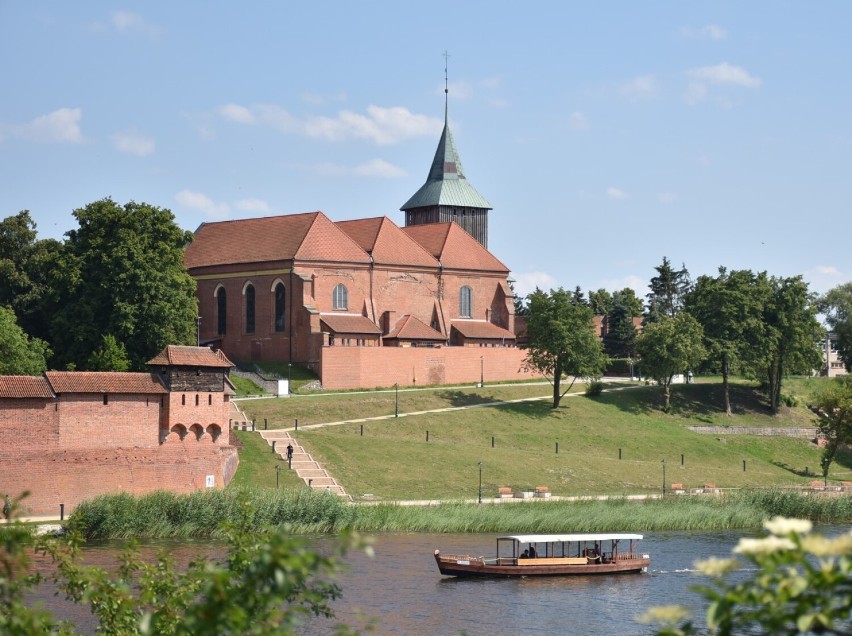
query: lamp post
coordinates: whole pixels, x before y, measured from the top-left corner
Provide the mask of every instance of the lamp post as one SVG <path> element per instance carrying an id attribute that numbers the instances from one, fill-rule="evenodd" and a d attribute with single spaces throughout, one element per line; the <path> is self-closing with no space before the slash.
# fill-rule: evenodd
<path id="1" fill-rule="evenodd" d="M 482 502 L 482 462 L 479 462 L 479 480 L 478 499 L 478 503 L 481 504 Z"/>
<path id="2" fill-rule="evenodd" d="M 288 362 L 288 395 L 292 393 L 291 386 L 291 377 L 292 363 Z"/>
<path id="3" fill-rule="evenodd" d="M 395 417 L 398 418 L 398 412 L 399 414 L 398 407 L 398 383 L 395 383 Z"/>
<path id="4" fill-rule="evenodd" d="M 480 387 L 484 387 L 484 356 L 480 356 L 481 377 L 480 380 Z"/>
<path id="5" fill-rule="evenodd" d="M 662 464 L 663 474 L 662 493 L 664 497 L 666 494 L 666 461 L 665 459 L 661 462 Z"/>

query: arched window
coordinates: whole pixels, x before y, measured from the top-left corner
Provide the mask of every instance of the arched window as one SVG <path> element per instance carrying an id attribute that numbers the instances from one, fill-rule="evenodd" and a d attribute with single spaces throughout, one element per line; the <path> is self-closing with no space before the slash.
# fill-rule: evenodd
<path id="1" fill-rule="evenodd" d="M 277 332 L 283 332 L 285 329 L 285 309 L 286 305 L 285 296 L 285 287 L 282 283 L 278 283 L 275 288 L 274 293 L 274 308 L 275 312 L 274 317 L 274 330 Z"/>
<path id="2" fill-rule="evenodd" d="M 218 335 L 223 335 L 226 333 L 227 321 L 227 305 L 226 292 L 224 287 L 220 287 L 217 291 L 216 295 L 217 307 L 217 331 Z"/>
<path id="3" fill-rule="evenodd" d="M 460 290 L 460 297 L 459 316 L 470 318 L 472 314 L 471 312 L 472 308 L 472 289 L 468 286 L 463 286 Z"/>
<path id="4" fill-rule="evenodd" d="M 338 310 L 344 310 L 348 309 L 348 291 L 344 284 L 337 284 L 333 291 L 333 309 Z"/>
<path id="5" fill-rule="evenodd" d="M 245 289 L 245 331 L 250 334 L 255 332 L 255 290 L 252 284 L 248 284 Z"/>

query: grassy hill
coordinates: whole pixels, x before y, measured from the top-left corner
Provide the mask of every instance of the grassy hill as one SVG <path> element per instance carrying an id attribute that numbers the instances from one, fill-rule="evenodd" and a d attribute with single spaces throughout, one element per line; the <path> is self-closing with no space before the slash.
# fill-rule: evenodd
<path id="1" fill-rule="evenodd" d="M 658 387 L 623 388 L 591 399 L 582 395 L 564 399 L 560 408 L 553 410 L 547 400 L 417 415 L 403 415 L 411 412 L 548 395 L 549 385 L 496 386 L 481 388 L 445 388 L 398 392 L 400 418 L 363 423 L 355 423 L 298 432 L 298 440 L 357 498 L 367 493 L 382 499 L 434 499 L 475 498 L 479 490 L 479 465 L 482 461 L 482 497 L 492 498 L 499 485 L 521 490 L 545 484 L 556 495 L 656 493 L 662 489 L 665 459 L 665 484 L 682 483 L 689 489 L 712 481 L 719 488 L 796 486 L 809 483 L 818 471 L 820 451 L 809 439 L 725 434 L 706 435 L 688 430 L 688 426 L 813 427 L 815 419 L 805 406 L 815 381 L 787 382 L 784 392 L 797 395 L 799 404 L 771 417 L 761 394 L 749 384 L 736 384 L 733 393 L 735 416 L 728 418 L 721 411 L 721 385 L 707 382 L 675 387 L 673 408 L 667 415 L 659 409 L 660 396 Z M 297 417 L 301 425 L 393 414 L 398 394 L 390 391 L 241 402 L 241 407 L 262 426 L 265 417 L 270 428 L 291 427 Z M 852 456 L 846 452 L 832 467 L 831 480 L 852 480 Z M 256 460 L 270 465 L 259 469 L 264 485 L 274 485 L 274 456 L 260 452 Z M 252 471 L 252 462 L 243 457 L 240 470 Z"/>

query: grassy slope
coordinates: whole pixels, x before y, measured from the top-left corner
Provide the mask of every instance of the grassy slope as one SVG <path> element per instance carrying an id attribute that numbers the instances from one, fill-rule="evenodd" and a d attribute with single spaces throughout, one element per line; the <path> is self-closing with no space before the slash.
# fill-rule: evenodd
<path id="1" fill-rule="evenodd" d="M 305 484 L 296 476 L 295 471 L 288 471 L 286 462 L 282 461 L 272 454 L 270 446 L 263 440 L 259 434 L 246 431 L 233 431 L 242 446 L 239 450 L 240 463 L 236 474 L 228 487 L 233 488 L 257 486 L 267 488 L 276 488 L 276 478 L 280 488 L 298 488 Z M 276 476 L 276 464 L 281 466 L 278 476 Z"/>
<path id="2" fill-rule="evenodd" d="M 592 399 L 581 397 L 566 398 L 559 410 L 550 410 L 548 402 L 533 402 L 365 423 L 362 438 L 359 423 L 298 433 L 298 438 L 356 497 L 367 492 L 383 498 L 469 498 L 477 496 L 481 460 L 484 497 L 491 497 L 501 484 L 520 490 L 546 484 L 554 494 L 622 494 L 659 492 L 663 482 L 661 460 L 666 459 L 666 486 L 677 481 L 693 488 L 712 481 L 719 487 L 802 485 L 814 478 L 803 475 L 806 465 L 812 473 L 818 470 L 820 450 L 806 440 L 792 438 L 702 435 L 686 430 L 687 425 L 771 426 L 812 426 L 813 418 L 805 408 L 788 409 L 778 417 L 769 417 L 757 394 L 749 386 L 739 385 L 734 391 L 735 416 L 729 419 L 719 412 L 719 387 L 713 383 L 676 387 L 673 412 L 664 415 L 657 407 L 660 391 L 653 387 L 626 390 Z M 292 417 L 300 417 L 300 424 L 393 413 L 394 396 L 392 392 L 242 403 L 251 417 L 270 417 L 270 425 L 292 425 Z M 549 386 L 487 387 L 478 390 L 442 389 L 430 392 L 400 393 L 400 413 L 444 406 L 546 394 Z M 850 479 L 852 463 L 846 454 L 833 468 L 831 479 Z M 793 390 L 805 392 L 809 387 L 791 385 Z"/>

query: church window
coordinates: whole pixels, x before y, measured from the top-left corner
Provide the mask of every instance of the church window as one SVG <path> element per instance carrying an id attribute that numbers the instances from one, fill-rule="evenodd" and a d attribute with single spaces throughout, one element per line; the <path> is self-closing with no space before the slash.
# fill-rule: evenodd
<path id="1" fill-rule="evenodd" d="M 459 313 L 461 317 L 471 318 L 472 312 L 471 314 L 472 307 L 472 289 L 468 286 L 463 286 L 460 290 L 460 304 Z"/>
<path id="2" fill-rule="evenodd" d="M 245 287 L 245 331 L 250 334 L 255 332 L 255 288 L 250 284 Z"/>
<path id="3" fill-rule="evenodd" d="M 216 293 L 217 309 L 217 331 L 218 335 L 223 335 L 226 333 L 227 319 L 227 305 L 226 292 L 224 287 L 220 287 Z"/>
<path id="4" fill-rule="evenodd" d="M 333 309 L 338 310 L 344 310 L 348 309 L 348 290 L 343 283 L 336 285 L 333 291 Z"/>
<path id="5" fill-rule="evenodd" d="M 274 330 L 277 332 L 283 332 L 285 328 L 285 287 L 282 282 L 276 285 L 274 293 Z"/>

